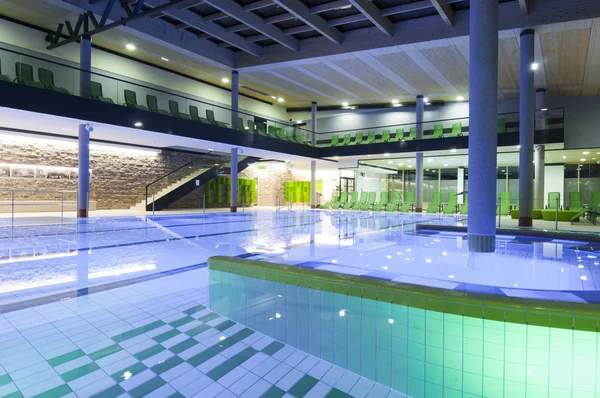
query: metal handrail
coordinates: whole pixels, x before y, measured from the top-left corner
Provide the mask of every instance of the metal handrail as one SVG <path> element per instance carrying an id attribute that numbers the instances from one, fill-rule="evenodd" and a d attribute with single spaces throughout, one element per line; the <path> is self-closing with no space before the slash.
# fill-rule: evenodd
<path id="1" fill-rule="evenodd" d="M 0 206 L 11 206 L 11 224 L 14 228 L 15 210 L 15 206 L 33 206 L 38 205 L 33 203 L 23 203 L 19 204 L 15 199 L 15 193 L 47 193 L 60 194 L 60 211 L 61 225 L 64 221 L 64 206 L 65 198 L 64 200 L 65 193 L 72 193 L 77 195 L 78 191 L 74 190 L 32 190 L 24 189 L 16 190 L 0 189 L 0 192 L 11 193 L 11 203 L 4 204 L 0 203 Z M 51 200 L 43 200 L 37 202 L 47 202 Z M 74 200 L 76 203 L 77 199 Z"/>

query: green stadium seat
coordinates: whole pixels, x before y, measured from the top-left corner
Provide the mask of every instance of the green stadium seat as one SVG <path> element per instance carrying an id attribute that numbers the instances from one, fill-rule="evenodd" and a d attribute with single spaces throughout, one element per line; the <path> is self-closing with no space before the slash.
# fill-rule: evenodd
<path id="1" fill-rule="evenodd" d="M 444 206 L 443 211 L 444 214 L 454 214 L 456 213 L 458 200 L 456 192 L 449 192 L 448 195 L 448 203 Z"/>
<path id="2" fill-rule="evenodd" d="M 310 146 L 313 146 L 313 143 L 309 140 L 304 138 L 306 133 L 304 130 L 302 130 L 296 132 L 296 142 Z"/>
<path id="3" fill-rule="evenodd" d="M 375 132 L 369 132 L 366 141 L 364 141 L 364 144 L 371 144 L 375 143 Z"/>
<path id="4" fill-rule="evenodd" d="M 441 205 L 441 192 L 433 192 L 432 199 L 432 200 L 429 204 L 426 211 L 430 214 L 435 213 L 438 211 Z"/>
<path id="5" fill-rule="evenodd" d="M 351 196 L 349 200 L 343 205 L 343 209 L 346 209 L 344 210 L 350 209 L 357 203 L 358 199 L 359 196 L 357 191 L 355 191 L 351 193 Z"/>
<path id="6" fill-rule="evenodd" d="M 141 105 L 138 105 L 137 100 L 136 94 L 134 91 L 130 90 L 124 90 L 125 104 L 128 107 L 140 110 L 143 110 L 148 111 L 148 108 L 145 107 Z"/>
<path id="7" fill-rule="evenodd" d="M 65 94 L 72 94 L 68 90 L 62 87 L 57 87 L 54 82 L 53 72 L 49 70 L 42 68 L 38 68 L 38 76 L 40 83 L 42 83 L 46 89 L 48 89 Z"/>
<path id="8" fill-rule="evenodd" d="M 580 192 L 570 192 L 569 195 L 569 210 L 578 210 L 582 208 L 583 207 L 582 200 L 582 196 Z"/>
<path id="9" fill-rule="evenodd" d="M 181 113 L 179 110 L 179 106 L 178 102 L 173 100 L 168 101 L 170 113 L 173 116 L 185 119 L 187 119 L 191 120 L 191 116 L 187 114 Z"/>
<path id="10" fill-rule="evenodd" d="M 328 147 L 333 147 L 338 145 L 339 141 L 339 136 L 335 135 L 331 137 L 331 142 L 325 145 Z"/>
<path id="11" fill-rule="evenodd" d="M 376 199 L 376 193 L 374 192 L 369 192 L 368 199 L 369 200 L 361 205 L 361 210 L 366 211 L 370 209 L 375 203 Z"/>
<path id="12" fill-rule="evenodd" d="M 505 133 L 506 131 L 506 119 L 502 118 L 501 118 L 497 120 L 498 126 L 497 132 L 500 134 L 501 133 Z"/>
<path id="13" fill-rule="evenodd" d="M 499 207 L 496 212 L 496 214 L 504 215 L 508 215 L 511 209 L 510 210 L 511 197 L 511 193 L 509 192 L 500 192 L 500 202 Z"/>
<path id="14" fill-rule="evenodd" d="M 206 112 L 207 119 L 211 124 L 223 127 L 227 127 L 230 125 L 227 123 L 221 122 L 216 120 L 214 115 L 214 111 L 212 110 L 207 109 Z"/>
<path id="15" fill-rule="evenodd" d="M 361 132 L 357 133 L 356 134 L 354 140 L 349 143 L 349 145 L 353 145 L 362 144 L 363 142 L 363 133 Z"/>
<path id="16" fill-rule="evenodd" d="M 297 136 L 292 129 L 292 131 L 290 131 L 284 130 L 286 134 L 286 139 L 291 142 L 297 142 Z"/>
<path id="17" fill-rule="evenodd" d="M 382 135 L 379 139 L 376 140 L 376 143 L 385 143 L 389 141 L 390 139 L 390 130 L 383 130 Z"/>
<path id="18" fill-rule="evenodd" d="M 404 137 L 404 130 L 402 129 L 397 129 L 394 136 L 389 139 L 389 142 L 393 142 L 392 143 L 401 141 Z"/>
<path id="19" fill-rule="evenodd" d="M 442 138 L 443 136 L 443 125 L 434 125 L 434 128 L 432 138 Z"/>
<path id="20" fill-rule="evenodd" d="M 147 94 L 146 97 L 148 109 L 153 112 L 162 114 L 166 115 L 170 115 L 168 114 L 170 113 L 165 110 L 160 109 L 158 106 L 158 101 L 156 96 Z"/>
<path id="21" fill-rule="evenodd" d="M 404 138 L 404 140 L 408 141 L 415 140 L 417 137 L 417 129 L 416 127 L 412 127 L 409 129 L 409 133 L 408 137 Z"/>
<path id="22" fill-rule="evenodd" d="M 452 132 L 445 137 L 455 137 L 462 136 L 462 123 L 454 123 L 452 126 Z"/>
<path id="23" fill-rule="evenodd" d="M 31 87 L 40 88 L 45 88 L 43 84 L 35 81 L 33 75 L 33 66 L 19 62 L 15 62 L 16 73 L 16 77 L 17 75 L 16 81 L 21 84 L 24 84 Z"/>
<path id="24" fill-rule="evenodd" d="M 364 191 L 362 191 L 360 196 L 360 200 L 359 200 L 352 206 L 352 210 L 360 210 L 362 204 L 367 202 L 368 200 L 368 192 Z"/>
<path id="25" fill-rule="evenodd" d="M 413 205 L 415 204 L 416 196 L 415 192 L 406 192 L 406 200 L 400 205 L 398 210 L 401 212 L 407 212 L 412 209 Z"/>
<path id="26" fill-rule="evenodd" d="M 92 99 L 98 100 L 104 102 L 114 104 L 114 102 L 111 98 L 105 97 L 103 95 L 103 89 L 101 84 L 97 82 L 91 81 L 90 85 L 91 91 L 91 95 Z"/>
<path id="27" fill-rule="evenodd" d="M 1 72 L 1 59 L 0 61 L 0 81 L 9 82 L 11 82 L 11 80 L 9 76 L 7 75 L 2 75 Z"/>
<path id="28" fill-rule="evenodd" d="M 379 202 L 375 203 L 374 202 L 373 209 L 375 211 L 380 211 L 385 210 L 385 206 L 388 204 L 388 200 L 389 194 L 386 190 L 385 192 L 380 192 L 380 198 Z"/>
<path id="29" fill-rule="evenodd" d="M 351 135 L 349 134 L 345 134 L 343 138 L 343 140 L 340 145 L 341 146 L 346 146 L 351 144 Z"/>
<path id="30" fill-rule="evenodd" d="M 199 116 L 199 111 L 197 107 L 193 105 L 189 105 L 189 108 L 190 116 L 192 120 L 204 123 L 208 123 L 210 122 L 206 119 Z"/>

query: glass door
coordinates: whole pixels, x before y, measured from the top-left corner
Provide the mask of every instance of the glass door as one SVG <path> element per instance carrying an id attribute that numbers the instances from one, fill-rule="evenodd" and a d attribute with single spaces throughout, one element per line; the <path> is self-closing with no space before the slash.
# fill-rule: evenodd
<path id="1" fill-rule="evenodd" d="M 354 192 L 355 190 L 355 178 L 347 177 L 341 177 L 340 180 L 340 191 L 343 192 Z"/>

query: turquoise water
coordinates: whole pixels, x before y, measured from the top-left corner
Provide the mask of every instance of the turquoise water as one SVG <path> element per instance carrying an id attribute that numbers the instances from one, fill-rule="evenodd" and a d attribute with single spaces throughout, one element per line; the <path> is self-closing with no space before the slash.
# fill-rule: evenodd
<path id="1" fill-rule="evenodd" d="M 210 282 L 209 305 L 212 310 L 299 349 L 414 397 L 600 397 L 598 354 L 598 333 L 495 321 L 438 312 L 247 277 L 211 269 L 209 273 Z"/>

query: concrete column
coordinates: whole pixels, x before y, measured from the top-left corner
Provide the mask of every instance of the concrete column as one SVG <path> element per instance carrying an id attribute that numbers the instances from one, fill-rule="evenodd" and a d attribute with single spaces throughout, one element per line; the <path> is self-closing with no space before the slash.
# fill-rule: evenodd
<path id="1" fill-rule="evenodd" d="M 90 155 L 89 151 L 90 135 L 91 126 L 88 124 L 79 124 L 78 157 L 78 182 L 77 205 L 77 216 L 80 218 L 88 218 L 89 200 L 89 183 Z"/>
<path id="2" fill-rule="evenodd" d="M 317 102 L 313 101 L 311 105 L 311 129 L 312 133 L 310 139 L 306 141 L 312 142 L 313 146 L 316 145 L 317 137 Z"/>
<path id="3" fill-rule="evenodd" d="M 91 98 L 91 73 L 90 75 L 91 67 L 91 36 L 82 36 L 80 46 L 80 97 Z"/>
<path id="4" fill-rule="evenodd" d="M 317 202 L 316 183 L 316 161 L 312 159 L 311 164 L 311 174 L 310 195 L 310 205 L 311 209 L 317 208 L 316 207 Z"/>
<path id="5" fill-rule="evenodd" d="M 233 129 L 244 129 L 244 126 L 238 126 L 238 105 L 239 97 L 238 93 L 239 85 L 239 75 L 238 71 L 232 71 L 231 86 L 231 125 Z"/>
<path id="6" fill-rule="evenodd" d="M 416 167 L 415 210 L 417 212 L 423 212 L 423 152 L 416 152 Z M 424 111 L 423 96 L 419 94 L 416 98 L 416 127 L 417 131 L 416 135 L 416 139 L 419 140 L 423 139 L 423 117 Z"/>
<path id="7" fill-rule="evenodd" d="M 542 209 L 544 207 L 545 195 L 544 185 L 545 177 L 545 149 L 544 145 L 535 145 L 535 176 L 534 185 L 535 183 L 534 192 L 534 208 L 538 209 Z"/>
<path id="8" fill-rule="evenodd" d="M 498 1 L 486 0 L 470 0 L 470 37 L 469 110 L 468 162 L 469 182 L 468 234 L 469 252 L 493 252 L 495 248 L 495 235 L 496 231 L 495 218 L 496 208 L 497 118 L 498 66 Z"/>
<path id="9" fill-rule="evenodd" d="M 464 167 L 459 167 L 457 171 L 457 193 L 460 193 L 464 191 L 464 183 L 465 171 Z M 459 204 L 463 204 L 464 202 L 464 195 L 460 195 L 458 196 L 457 197 L 457 203 Z"/>
<path id="10" fill-rule="evenodd" d="M 546 101 L 546 89 L 537 89 L 535 95 L 536 122 L 535 130 L 545 130 L 547 127 L 546 112 L 547 108 Z"/>
<path id="11" fill-rule="evenodd" d="M 519 227 L 532 227 L 533 202 L 533 157 L 535 98 L 534 81 L 534 72 L 531 67 L 534 60 L 534 30 L 530 29 L 521 31 L 520 40 L 520 142 L 519 165 Z"/>
<path id="12" fill-rule="evenodd" d="M 231 186 L 230 187 L 230 212 L 237 212 L 237 201 L 238 193 L 237 195 L 238 185 L 238 148 L 231 148 L 231 164 L 230 171 L 231 169 L 230 182 Z"/>

